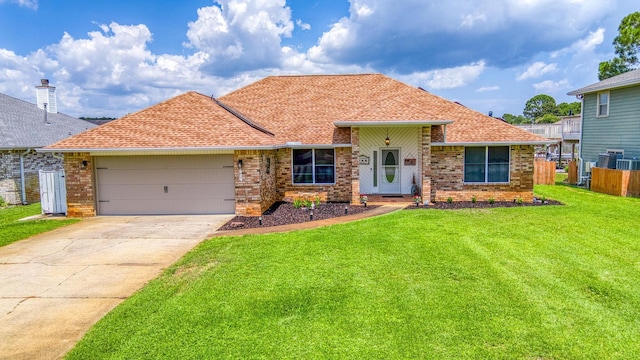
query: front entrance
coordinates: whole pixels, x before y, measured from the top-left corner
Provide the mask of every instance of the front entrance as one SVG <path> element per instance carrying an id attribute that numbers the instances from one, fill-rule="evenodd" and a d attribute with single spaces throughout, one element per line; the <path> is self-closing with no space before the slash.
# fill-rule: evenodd
<path id="1" fill-rule="evenodd" d="M 400 194 L 401 192 L 400 172 L 399 153 L 399 149 L 382 149 L 381 152 L 380 193 L 385 194 Z"/>

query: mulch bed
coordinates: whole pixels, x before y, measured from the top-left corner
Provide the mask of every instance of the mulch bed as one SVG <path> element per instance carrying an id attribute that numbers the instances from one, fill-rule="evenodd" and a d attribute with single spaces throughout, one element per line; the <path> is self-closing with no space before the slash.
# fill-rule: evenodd
<path id="1" fill-rule="evenodd" d="M 259 217 L 255 216 L 236 216 L 219 229 L 222 231 L 276 226 L 307 222 L 310 221 L 310 209 L 302 208 L 295 209 L 292 203 L 278 202 L 268 209 L 262 216 L 262 226 L 259 222 Z M 476 209 L 510 207 L 535 206 L 562 205 L 564 204 L 554 200 L 546 200 L 544 203 L 539 201 L 533 202 L 524 202 L 520 204 L 513 202 L 495 202 L 491 204 L 485 201 L 479 201 L 475 202 L 467 201 L 454 202 L 450 203 L 444 202 L 439 202 L 433 203 L 428 206 L 420 206 L 410 205 L 405 208 L 406 210 L 421 209 L 465 209 L 469 208 Z M 319 220 L 338 217 L 345 216 L 345 207 L 346 205 L 348 215 L 360 213 L 376 208 L 376 205 L 369 205 L 365 207 L 361 205 L 352 205 L 344 203 L 326 203 L 320 205 L 313 210 L 313 220 Z"/>
<path id="2" fill-rule="evenodd" d="M 255 216 L 237 216 L 218 229 L 220 230 L 233 230 L 284 225 L 307 222 L 310 221 L 310 210 L 305 208 L 294 208 L 293 203 L 277 202 L 262 215 L 262 225 L 259 224 L 259 217 Z M 372 205 L 365 207 L 361 205 L 352 205 L 344 203 L 324 203 L 313 209 L 313 220 L 319 220 L 338 217 L 345 216 L 345 205 L 347 208 L 347 215 L 361 213 L 379 207 Z"/>
<path id="3" fill-rule="evenodd" d="M 437 202 L 433 203 L 428 206 L 424 206 L 416 207 L 415 205 L 407 206 L 405 209 L 409 210 L 414 209 L 466 209 L 470 208 L 474 209 L 497 208 L 512 207 L 535 206 L 564 205 L 560 202 L 555 200 L 547 200 L 544 202 L 540 201 L 530 202 L 523 202 L 519 204 L 515 202 L 499 202 L 497 201 L 492 204 L 486 201 L 479 201 L 475 202 L 469 201 L 462 201 L 449 203 L 447 202 Z"/>

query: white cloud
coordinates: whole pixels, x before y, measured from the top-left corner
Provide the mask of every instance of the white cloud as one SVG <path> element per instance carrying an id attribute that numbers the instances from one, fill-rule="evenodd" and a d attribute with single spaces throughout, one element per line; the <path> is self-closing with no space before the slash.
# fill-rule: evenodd
<path id="1" fill-rule="evenodd" d="M 300 29 L 305 30 L 309 30 L 311 29 L 311 25 L 307 23 L 304 23 L 301 19 L 297 19 L 296 22 L 296 24 Z"/>
<path id="2" fill-rule="evenodd" d="M 546 64 L 540 61 L 533 64 L 523 73 L 517 77 L 518 82 L 519 81 L 531 78 L 537 78 L 549 73 L 553 72 L 557 70 L 557 63 Z"/>
<path id="3" fill-rule="evenodd" d="M 575 50 L 579 52 L 587 51 L 591 51 L 597 46 L 603 43 L 605 30 L 604 28 L 598 28 L 595 32 L 590 32 L 588 36 L 575 42 L 571 47 Z"/>
<path id="4" fill-rule="evenodd" d="M 556 82 L 549 80 L 544 81 L 539 83 L 533 84 L 534 89 L 539 93 L 552 93 L 565 92 L 569 85 L 568 80 L 564 79 Z"/>
<path id="5" fill-rule="evenodd" d="M 588 29 L 608 14 L 613 13 L 619 0 L 607 0 L 578 3 L 573 0 L 546 0 L 542 1 L 502 0 L 454 1 L 447 2 L 402 0 L 390 2 L 385 0 L 353 0 L 350 7 L 350 14 L 338 20 L 321 36 L 316 45 L 307 52 L 310 59 L 323 62 L 369 64 L 382 70 L 409 73 L 441 68 L 460 66 L 483 59 L 490 67 L 509 68 L 525 63 L 541 52 L 549 53 L 566 47 L 587 34 Z"/>
<path id="6" fill-rule="evenodd" d="M 484 86 L 486 87 L 481 87 L 476 90 L 476 92 L 483 92 L 496 91 L 500 90 L 500 86 Z"/>
<path id="7" fill-rule="evenodd" d="M 30 9 L 37 10 L 38 8 L 38 0 L 0 0 L 0 3 L 8 2 L 11 3 L 15 3 L 22 7 L 32 8 Z"/>
<path id="8" fill-rule="evenodd" d="M 291 17 L 291 10 L 286 5 L 284 0 L 250 0 L 243 2 L 231 0 L 218 0 L 219 6 L 201 7 L 197 12 L 198 16 L 197 20 L 188 24 L 187 36 L 189 41 L 186 45 L 208 54 L 208 65 L 207 70 L 213 74 L 219 74 L 237 71 L 244 71 L 279 66 L 281 59 L 281 38 L 290 37 L 294 27 Z"/>
<path id="9" fill-rule="evenodd" d="M 463 16 L 462 15 L 461 27 L 469 28 L 473 28 L 478 22 L 486 22 L 486 15 L 484 14 L 468 14 Z"/>
<path id="10" fill-rule="evenodd" d="M 424 72 L 414 73 L 405 75 L 395 74 L 391 75 L 401 81 L 418 86 L 426 86 L 432 89 L 450 89 L 462 87 L 468 85 L 477 79 L 483 72 L 485 68 L 485 61 L 478 62 L 454 68 L 440 69 Z"/>

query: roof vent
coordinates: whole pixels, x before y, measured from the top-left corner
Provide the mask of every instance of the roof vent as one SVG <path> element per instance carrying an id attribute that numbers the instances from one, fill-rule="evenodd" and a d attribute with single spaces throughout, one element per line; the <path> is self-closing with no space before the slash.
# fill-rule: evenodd
<path id="1" fill-rule="evenodd" d="M 46 111 L 49 113 L 57 113 L 56 88 L 49 85 L 49 79 L 41 79 L 41 85 L 36 87 L 36 97 L 38 109 L 39 108 Z"/>

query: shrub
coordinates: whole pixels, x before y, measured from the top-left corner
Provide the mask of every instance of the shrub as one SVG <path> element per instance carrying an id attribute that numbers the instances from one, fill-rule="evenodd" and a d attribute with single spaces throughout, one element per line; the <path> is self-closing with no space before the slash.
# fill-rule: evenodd
<path id="1" fill-rule="evenodd" d="M 7 204 L 3 197 L 1 195 L 0 197 L 0 207 L 5 207 Z"/>
<path id="2" fill-rule="evenodd" d="M 523 202 L 522 198 L 518 198 L 517 200 L 516 198 L 516 203 L 519 205 L 521 205 Z"/>
<path id="3" fill-rule="evenodd" d="M 477 201 L 477 199 L 475 195 L 473 195 L 471 199 L 472 203 L 476 203 Z"/>
<path id="4" fill-rule="evenodd" d="M 319 196 L 315 196 L 315 203 L 316 207 L 320 205 L 321 201 Z"/>
<path id="5" fill-rule="evenodd" d="M 448 197 L 447 199 L 447 203 L 451 204 L 453 201 L 452 197 Z"/>
<path id="6" fill-rule="evenodd" d="M 490 204 L 494 204 L 495 200 L 495 199 L 491 197 L 488 199 L 488 203 Z"/>
<path id="7" fill-rule="evenodd" d="M 297 209 L 301 208 L 303 204 L 303 200 L 300 198 L 294 198 L 293 203 L 294 208 Z"/>

